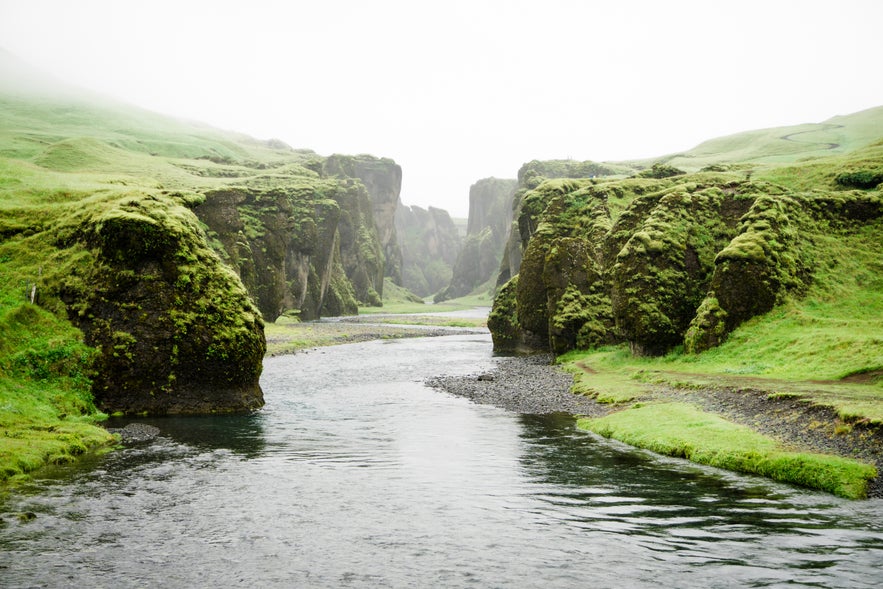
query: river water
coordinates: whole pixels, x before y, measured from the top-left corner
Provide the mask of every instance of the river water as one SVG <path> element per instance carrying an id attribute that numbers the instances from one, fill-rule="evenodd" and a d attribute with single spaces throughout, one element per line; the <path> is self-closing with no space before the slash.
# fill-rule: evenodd
<path id="1" fill-rule="evenodd" d="M 873 587 L 883 579 L 883 501 L 853 502 L 660 457 L 576 431 L 572 417 L 520 415 L 466 401 L 423 386 L 426 376 L 481 373 L 494 366 L 489 335 L 459 335 L 351 344 L 266 360 L 262 379 L 267 406 L 255 415 L 152 420 L 163 432 L 155 443 L 129 448 L 46 473 L 0 503 L 0 587 L 678 587 Z"/>

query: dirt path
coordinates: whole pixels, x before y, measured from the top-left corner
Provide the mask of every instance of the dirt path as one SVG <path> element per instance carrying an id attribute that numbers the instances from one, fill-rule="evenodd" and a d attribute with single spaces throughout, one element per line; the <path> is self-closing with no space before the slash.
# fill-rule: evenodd
<path id="1" fill-rule="evenodd" d="M 843 128 L 843 125 L 831 124 L 819 124 L 820 128 L 788 134 L 780 137 L 780 139 L 806 145 L 818 145 L 819 149 L 830 150 L 836 149 L 840 147 L 840 144 L 827 142 L 804 141 L 793 138 L 796 136 L 839 128 Z"/>

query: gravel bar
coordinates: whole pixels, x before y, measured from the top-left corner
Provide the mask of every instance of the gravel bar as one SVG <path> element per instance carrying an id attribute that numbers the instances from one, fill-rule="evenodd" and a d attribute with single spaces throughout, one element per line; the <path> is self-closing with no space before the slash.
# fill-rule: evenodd
<path id="1" fill-rule="evenodd" d="M 490 372 L 465 376 L 444 376 L 427 379 L 426 385 L 454 395 L 467 398 L 476 403 L 493 405 L 515 412 L 529 414 L 569 413 L 575 415 L 600 416 L 608 413 L 609 409 L 589 398 L 570 393 L 573 377 L 558 367 L 551 364 L 553 357 L 547 353 L 527 356 L 507 357 L 498 359 L 496 368 Z"/>

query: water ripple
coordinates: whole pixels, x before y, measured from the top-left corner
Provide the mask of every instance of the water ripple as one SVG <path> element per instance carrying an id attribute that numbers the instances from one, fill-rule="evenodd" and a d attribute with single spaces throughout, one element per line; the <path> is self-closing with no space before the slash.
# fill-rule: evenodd
<path id="1" fill-rule="evenodd" d="M 653 455 L 578 432 L 567 416 L 522 416 L 445 395 L 422 386 L 423 376 L 485 372 L 494 362 L 486 335 L 351 345 L 267 361 L 263 380 L 268 408 L 254 415 L 151 421 L 163 431 L 155 444 L 127 449 L 72 467 L 61 467 L 5 499 L 0 509 L 0 577 L 3 587 L 63 586 L 166 587 L 575 587 L 589 583 L 605 587 L 867 587 L 876 584 L 883 559 L 883 501 L 855 503 Z"/>

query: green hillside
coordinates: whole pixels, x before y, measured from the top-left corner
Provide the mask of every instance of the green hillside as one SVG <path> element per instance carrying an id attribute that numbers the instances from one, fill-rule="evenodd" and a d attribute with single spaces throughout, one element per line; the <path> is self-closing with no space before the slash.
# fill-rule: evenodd
<path id="1" fill-rule="evenodd" d="M 745 165 L 794 163 L 848 153 L 879 140 L 883 126 L 883 106 L 847 115 L 833 117 L 822 122 L 749 131 L 708 140 L 687 151 L 648 160 L 624 162 L 634 166 L 648 167 L 655 162 L 662 162 L 687 171 L 697 171 L 708 166 Z"/>

